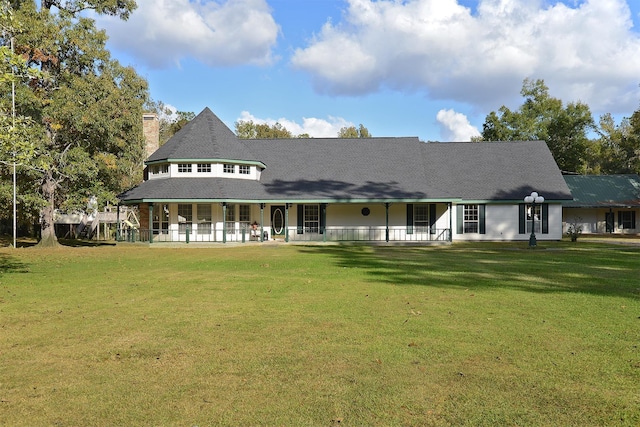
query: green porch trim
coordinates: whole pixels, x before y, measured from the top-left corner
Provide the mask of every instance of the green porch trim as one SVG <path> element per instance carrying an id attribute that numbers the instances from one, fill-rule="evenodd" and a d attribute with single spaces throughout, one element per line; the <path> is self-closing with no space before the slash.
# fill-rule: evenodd
<path id="1" fill-rule="evenodd" d="M 143 199 L 136 199 L 121 201 L 121 204 L 156 203 L 219 203 L 248 204 L 287 204 L 285 203 L 294 204 L 373 204 L 396 203 L 461 203 L 461 199 L 377 199 L 373 200 L 369 199 L 322 199 L 318 200 L 308 199 L 302 200 L 280 199 L 251 200 L 243 199 L 181 199 L 145 198 Z M 464 202 L 469 204 L 472 202 Z"/>

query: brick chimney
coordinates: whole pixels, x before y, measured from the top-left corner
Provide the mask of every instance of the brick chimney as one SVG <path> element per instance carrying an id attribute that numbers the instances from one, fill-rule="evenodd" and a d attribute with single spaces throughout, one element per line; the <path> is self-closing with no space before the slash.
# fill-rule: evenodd
<path id="1" fill-rule="evenodd" d="M 145 159 L 147 158 L 154 152 L 159 148 L 159 121 L 157 115 L 154 113 L 143 113 L 143 132 L 145 140 Z"/>

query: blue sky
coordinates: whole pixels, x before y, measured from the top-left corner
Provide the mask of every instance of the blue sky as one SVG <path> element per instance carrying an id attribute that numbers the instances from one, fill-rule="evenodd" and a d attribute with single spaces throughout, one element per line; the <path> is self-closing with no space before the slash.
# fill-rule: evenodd
<path id="1" fill-rule="evenodd" d="M 487 114 L 503 105 L 516 109 L 523 102 L 519 93 L 524 79 L 544 79 L 552 95 L 566 102 L 583 101 L 589 105 L 595 118 L 608 111 L 618 117 L 628 116 L 640 106 L 640 2 L 633 0 L 272 0 L 138 0 L 138 8 L 127 22 L 99 16 L 98 23 L 109 35 L 108 48 L 121 63 L 133 66 L 149 83 L 152 97 L 181 111 L 199 112 L 208 106 L 232 129 L 239 118 L 270 123 L 279 122 L 296 134 L 308 133 L 312 136 L 335 136 L 342 126 L 364 124 L 374 136 L 417 136 L 426 141 L 465 141 L 480 130 Z"/>

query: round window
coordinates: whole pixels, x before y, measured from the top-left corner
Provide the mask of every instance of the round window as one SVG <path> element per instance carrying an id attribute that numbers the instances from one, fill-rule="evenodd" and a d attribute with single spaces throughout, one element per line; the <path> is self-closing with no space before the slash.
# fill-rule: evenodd
<path id="1" fill-rule="evenodd" d="M 370 209 L 367 207 L 363 207 L 365 208 L 362 208 L 361 212 L 363 216 L 368 216 L 370 213 Z"/>

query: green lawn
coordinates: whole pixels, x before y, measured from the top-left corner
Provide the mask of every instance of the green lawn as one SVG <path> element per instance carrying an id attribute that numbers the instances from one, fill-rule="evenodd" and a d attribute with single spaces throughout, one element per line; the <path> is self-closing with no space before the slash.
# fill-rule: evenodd
<path id="1" fill-rule="evenodd" d="M 526 244 L 459 244 L 431 247 L 407 247 L 250 245 L 215 248 L 166 248 L 119 245 L 51 250 L 0 248 L 0 425 L 113 426 L 149 425 L 434 426 L 640 426 L 640 246 L 558 242 L 541 244 L 537 250 L 526 249 Z"/>

